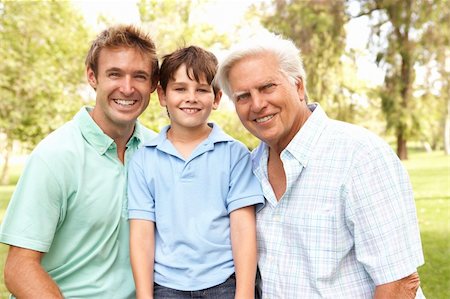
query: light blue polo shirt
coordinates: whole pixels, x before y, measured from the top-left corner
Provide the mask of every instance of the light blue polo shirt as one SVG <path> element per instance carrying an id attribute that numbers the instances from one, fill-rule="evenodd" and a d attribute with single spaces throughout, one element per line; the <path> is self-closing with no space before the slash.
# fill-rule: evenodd
<path id="1" fill-rule="evenodd" d="M 211 123 L 212 130 L 208 138 L 198 145 L 189 158 L 185 160 L 166 137 L 169 126 L 163 128 L 157 138 L 148 143 L 135 154 L 129 166 L 128 198 L 129 218 L 149 220 L 156 222 L 155 245 L 155 270 L 154 281 L 159 284 L 176 290 L 199 290 L 214 286 L 223 282 L 235 271 L 230 236 L 230 213 L 237 209 L 252 205 L 262 206 L 264 201 L 260 185 L 253 173 L 249 151 L 243 144 L 224 133 L 217 125 Z"/>
<path id="2" fill-rule="evenodd" d="M 135 288 L 129 261 L 129 230 L 127 218 L 126 187 L 127 163 L 143 141 L 152 139 L 156 134 L 136 123 L 135 131 L 128 143 L 125 155 L 125 166 L 118 160 L 116 145 L 110 137 L 104 134 L 90 116 L 87 108 L 82 108 L 73 119 L 46 137 L 35 149 L 30 156 L 9 205 L 0 230 L 0 242 L 46 253 L 42 260 L 42 265 L 59 287 L 65 298 L 135 298 Z"/>

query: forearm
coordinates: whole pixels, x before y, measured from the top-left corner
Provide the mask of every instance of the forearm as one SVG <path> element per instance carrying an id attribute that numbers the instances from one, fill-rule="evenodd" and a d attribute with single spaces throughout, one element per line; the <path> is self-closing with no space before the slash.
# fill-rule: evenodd
<path id="1" fill-rule="evenodd" d="M 389 283 L 377 286 L 375 290 L 374 299 L 392 299 L 396 298 L 401 299 L 415 298 L 418 289 L 420 284 L 419 274 L 416 272 L 402 279 Z"/>
<path id="2" fill-rule="evenodd" d="M 43 255 L 42 253 L 17 247 L 11 246 L 8 255 L 5 265 L 4 272 L 5 284 L 8 290 L 17 298 L 47 298 L 51 299 L 58 298 L 64 298 L 58 286 L 40 264 L 40 260 Z"/>
<path id="3" fill-rule="evenodd" d="M 233 211 L 230 216 L 231 237 L 234 263 L 235 267 L 236 281 L 236 293 L 235 298 L 254 298 L 255 281 L 257 261 L 256 230 L 255 215 L 255 211 L 253 206 Z"/>
<path id="4" fill-rule="evenodd" d="M 130 257 L 133 275 L 136 287 L 136 297 L 139 299 L 144 299 L 153 298 L 153 282 L 154 260 L 154 223 L 146 220 L 130 220 Z"/>

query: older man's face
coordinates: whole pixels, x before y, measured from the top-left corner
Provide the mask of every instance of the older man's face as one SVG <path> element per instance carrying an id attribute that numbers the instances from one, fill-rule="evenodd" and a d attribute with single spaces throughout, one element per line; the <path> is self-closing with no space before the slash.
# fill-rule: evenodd
<path id="1" fill-rule="evenodd" d="M 299 99 L 304 99 L 304 89 L 301 80 L 295 85 L 289 82 L 286 76 L 280 72 L 277 60 L 272 54 L 264 54 L 262 55 L 245 57 L 233 65 L 229 73 L 229 81 L 235 104 L 236 111 L 243 125 L 254 135 L 266 143 L 272 148 L 281 152 L 289 143 L 309 116 L 309 111 L 305 102 Z"/>

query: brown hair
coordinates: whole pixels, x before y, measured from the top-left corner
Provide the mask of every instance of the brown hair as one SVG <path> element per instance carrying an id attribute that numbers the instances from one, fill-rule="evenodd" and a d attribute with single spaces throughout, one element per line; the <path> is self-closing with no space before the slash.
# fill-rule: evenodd
<path id="1" fill-rule="evenodd" d="M 139 28 L 133 25 L 116 25 L 106 29 L 100 33 L 92 43 L 87 55 L 85 62 L 86 66 L 92 69 L 97 78 L 98 72 L 98 61 L 100 53 L 103 48 L 114 48 L 125 47 L 134 48 L 140 51 L 142 55 L 146 55 L 150 58 L 151 64 L 151 76 L 152 86 L 156 86 L 159 78 L 159 65 L 156 53 L 156 48 L 154 43 L 150 36 Z"/>
<path id="2" fill-rule="evenodd" d="M 217 71 L 218 61 L 214 54 L 197 46 L 190 46 L 188 47 L 182 48 L 175 51 L 170 54 L 164 56 L 160 71 L 160 84 L 165 92 L 169 80 L 174 78 L 175 73 L 181 65 L 185 64 L 187 75 L 191 80 L 195 79 L 199 83 L 201 75 L 204 75 L 209 85 L 212 85 L 215 95 L 219 89 L 213 80 Z M 190 78 L 192 74 L 195 78 Z"/>

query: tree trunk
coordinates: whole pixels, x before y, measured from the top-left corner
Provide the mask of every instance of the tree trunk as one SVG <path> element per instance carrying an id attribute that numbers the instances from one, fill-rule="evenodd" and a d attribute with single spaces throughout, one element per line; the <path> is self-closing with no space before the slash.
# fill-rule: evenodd
<path id="1" fill-rule="evenodd" d="M 445 153 L 446 155 L 450 155 L 450 99 L 448 99 L 447 102 L 447 113 L 445 121 L 444 138 L 444 147 Z"/>
<path id="2" fill-rule="evenodd" d="M 426 141 L 422 141 L 423 146 L 425 150 L 427 153 L 431 153 L 435 147 L 432 147 L 435 146 L 435 144 L 431 145 L 430 144 L 430 143 Z"/>
<path id="3" fill-rule="evenodd" d="M 408 159 L 407 146 L 407 140 L 403 137 L 403 133 L 401 132 L 400 132 L 397 137 L 397 154 L 400 160 L 406 160 Z"/>
<path id="4" fill-rule="evenodd" d="M 3 152 L 3 162 L 4 160 L 3 166 L 1 170 L 0 177 L 0 185 L 8 185 L 9 183 L 9 160 L 12 149 L 12 142 L 7 139 L 9 138 L 6 138 L 6 145 Z"/>

